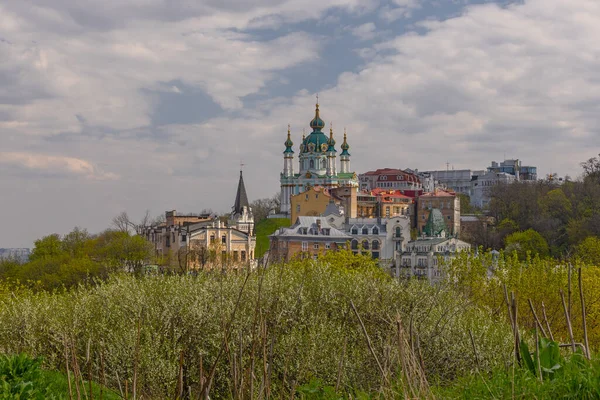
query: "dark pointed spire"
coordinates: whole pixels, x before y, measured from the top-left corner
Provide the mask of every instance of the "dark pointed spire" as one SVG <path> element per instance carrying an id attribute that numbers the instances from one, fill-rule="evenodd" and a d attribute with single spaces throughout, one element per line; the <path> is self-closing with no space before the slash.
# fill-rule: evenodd
<path id="1" fill-rule="evenodd" d="M 243 214 L 243 207 L 249 208 L 249 204 L 245 187 L 243 179 L 243 174 L 241 169 L 240 172 L 240 176 L 235 202 L 233 208 L 233 213 L 238 214 Z"/>

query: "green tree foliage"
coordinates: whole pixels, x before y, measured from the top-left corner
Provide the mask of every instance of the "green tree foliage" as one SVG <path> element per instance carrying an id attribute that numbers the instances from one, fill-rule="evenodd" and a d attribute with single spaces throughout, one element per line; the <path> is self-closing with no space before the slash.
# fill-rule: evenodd
<path id="1" fill-rule="evenodd" d="M 51 234 L 35 241 L 34 243 L 34 247 L 30 255 L 29 260 L 34 261 L 40 259 L 50 258 L 62 255 L 64 252 L 63 246 L 61 240 L 60 235 L 56 234 Z"/>
<path id="2" fill-rule="evenodd" d="M 49 235 L 36 241 L 29 262 L 22 264 L 8 260 L 0 262 L 0 279 L 15 284 L 23 284 L 38 290 L 50 290 L 58 288 L 69 288 L 82 283 L 90 283 L 97 279 L 105 279 L 108 273 L 119 270 L 140 273 L 144 265 L 152 260 L 154 251 L 152 245 L 143 237 L 126 232 L 114 231 L 106 231 L 97 236 L 90 235 L 85 229 L 76 228 L 61 238 L 58 234 Z"/>
<path id="3" fill-rule="evenodd" d="M 550 254 L 548 244 L 542 235 L 533 229 L 527 229 L 529 230 L 516 232 L 509 235 L 505 238 L 506 247 L 506 251 L 510 253 L 514 251 L 520 260 L 526 260 L 529 256 L 533 256 L 537 255 L 541 257 L 546 257 Z"/>
<path id="4" fill-rule="evenodd" d="M 260 220 L 255 226 L 256 242 L 255 254 L 256 258 L 262 257 L 269 248 L 270 242 L 269 235 L 273 234 L 276 230 L 282 227 L 289 227 L 291 223 L 289 219 L 285 218 L 272 218 Z"/>
<path id="5" fill-rule="evenodd" d="M 579 245 L 577 246 L 576 255 L 584 264 L 600 267 L 600 238 L 596 236 L 589 236 Z"/>
<path id="6" fill-rule="evenodd" d="M 502 222 L 508 220 L 512 221 L 517 225 L 515 231 L 524 231 L 532 229 L 540 233 L 548 244 L 551 255 L 557 257 L 568 256 L 582 242 L 590 235 L 600 236 L 600 157 L 594 157 L 581 164 L 584 172 L 580 180 L 573 181 L 569 180 L 560 185 L 553 181 L 521 182 L 492 186 L 489 212 L 497 221 Z M 507 233 L 502 231 L 502 227 L 498 226 L 491 234 L 495 236 L 500 242 Z"/>

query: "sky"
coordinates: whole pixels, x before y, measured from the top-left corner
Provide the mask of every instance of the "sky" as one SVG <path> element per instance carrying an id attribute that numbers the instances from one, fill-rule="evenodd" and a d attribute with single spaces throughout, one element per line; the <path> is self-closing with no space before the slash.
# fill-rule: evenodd
<path id="1" fill-rule="evenodd" d="M 600 2 L 596 0 L 532 0 L 510 1 L 426 0 L 60 0 L 3 0 L 0 7 L 0 247 L 32 247 L 34 240 L 52 233 L 65 234 L 77 226 L 96 233 L 110 227 L 112 218 L 124 210 L 136 220 L 148 210 L 155 216 L 167 210 L 229 212 L 234 201 L 241 162 L 249 199 L 269 197 L 278 192 L 288 123 L 296 148 L 313 115 L 318 93 L 322 119 L 332 126 L 339 145 L 345 128 L 350 146 L 351 169 L 359 173 L 379 168 L 446 169 L 483 169 L 492 162 L 514 157 L 538 168 L 538 176 L 554 173 L 576 177 L 581 173 L 579 163 L 600 153 Z"/>

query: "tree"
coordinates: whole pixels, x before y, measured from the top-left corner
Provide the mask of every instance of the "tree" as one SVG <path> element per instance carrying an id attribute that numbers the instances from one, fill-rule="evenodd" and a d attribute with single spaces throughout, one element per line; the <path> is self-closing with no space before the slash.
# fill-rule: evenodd
<path id="1" fill-rule="evenodd" d="M 596 236 L 589 236 L 579 245 L 577 246 L 576 255 L 579 258 L 586 264 L 595 266 L 600 267 L 600 238 Z"/>
<path id="2" fill-rule="evenodd" d="M 51 234 L 35 241 L 34 243 L 34 247 L 29 258 L 30 261 L 34 261 L 39 259 L 50 258 L 63 254 L 64 252 L 61 240 L 59 234 Z"/>
<path id="3" fill-rule="evenodd" d="M 131 272 L 137 273 L 141 273 L 142 267 L 152 259 L 154 254 L 154 249 L 152 244 L 142 236 L 136 235 L 131 236 L 128 232 L 112 231 L 108 230 L 99 235 L 97 242 L 97 253 L 99 260 L 112 269 L 124 269 Z"/>
<path id="4" fill-rule="evenodd" d="M 541 257 L 547 257 L 549 254 L 549 249 L 548 244 L 542 235 L 533 229 L 527 229 L 529 230 L 515 232 L 509 235 L 505 238 L 506 250 L 508 252 L 516 252 L 520 260 L 526 260 L 529 254 L 534 255 L 538 255 Z"/>
<path id="5" fill-rule="evenodd" d="M 257 223 L 264 219 L 266 219 L 270 212 L 272 211 L 276 213 L 280 212 L 280 205 L 279 194 L 277 193 L 269 198 L 264 198 L 255 200 L 250 204 L 253 214 L 255 222 Z"/>
<path id="6" fill-rule="evenodd" d="M 584 172 L 584 177 L 589 177 L 597 179 L 600 177 L 600 153 L 597 157 L 593 157 L 580 164 Z"/>
<path id="7" fill-rule="evenodd" d="M 112 219 L 112 224 L 116 229 L 117 231 L 129 233 L 132 231 L 139 235 L 142 235 L 146 229 L 152 225 L 153 221 L 150 215 L 150 211 L 146 209 L 145 213 L 138 223 L 133 222 L 129 215 L 124 211 L 119 214 Z"/>

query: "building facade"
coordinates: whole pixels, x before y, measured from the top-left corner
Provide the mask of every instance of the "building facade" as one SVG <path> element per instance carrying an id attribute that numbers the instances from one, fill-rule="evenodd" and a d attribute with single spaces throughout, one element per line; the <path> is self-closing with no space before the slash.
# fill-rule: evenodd
<path id="1" fill-rule="evenodd" d="M 284 158 L 284 168 L 280 175 L 281 195 L 280 201 L 281 213 L 291 215 L 291 197 L 304 192 L 313 186 L 321 186 L 327 189 L 338 187 L 358 187 L 358 179 L 355 172 L 351 172 L 349 146 L 346 133 L 340 147 L 342 151 L 339 155 L 339 170 L 338 166 L 338 159 L 333 130 L 331 127 L 328 138 L 324 132 L 325 123 L 320 116 L 319 104 L 317 102 L 314 117 L 310 124 L 312 131 L 308 136 L 303 136 L 299 149 L 298 163 L 299 168 L 297 173 L 294 168 L 294 152 L 290 129 L 288 125 L 288 134 L 283 154 Z"/>
<path id="2" fill-rule="evenodd" d="M 304 258 L 317 258 L 319 254 L 344 248 L 350 242 L 351 237 L 342 231 L 329 224 L 325 218 L 314 216 L 300 216 L 292 226 L 288 228 L 279 228 L 270 238 L 269 262 L 285 262 L 297 257 Z"/>
<path id="3" fill-rule="evenodd" d="M 433 210 L 439 210 L 435 212 L 443 217 L 446 228 L 446 235 L 458 235 L 460 232 L 460 199 L 455 192 L 447 190 L 437 189 L 433 192 L 425 193 L 417 199 L 416 216 L 416 228 L 420 236 L 424 234 L 426 225 Z"/>
<path id="4" fill-rule="evenodd" d="M 367 172 L 359 175 L 359 179 L 360 189 L 368 191 L 376 189 L 380 189 L 406 191 L 414 192 L 423 190 L 420 177 L 417 174 L 397 169 L 384 168 Z"/>
<path id="5" fill-rule="evenodd" d="M 190 214 L 178 215 L 175 210 L 165 212 L 165 223 L 148 228 L 145 233 L 146 238 L 154 245 L 156 255 L 163 258 L 164 262 L 173 268 L 183 271 L 189 271 L 195 269 L 233 267 L 237 267 L 255 263 L 254 256 L 256 241 L 254 234 L 254 222 L 252 212 L 248 202 L 241 170 L 234 206 L 226 224 L 214 215 L 202 215 Z"/>

